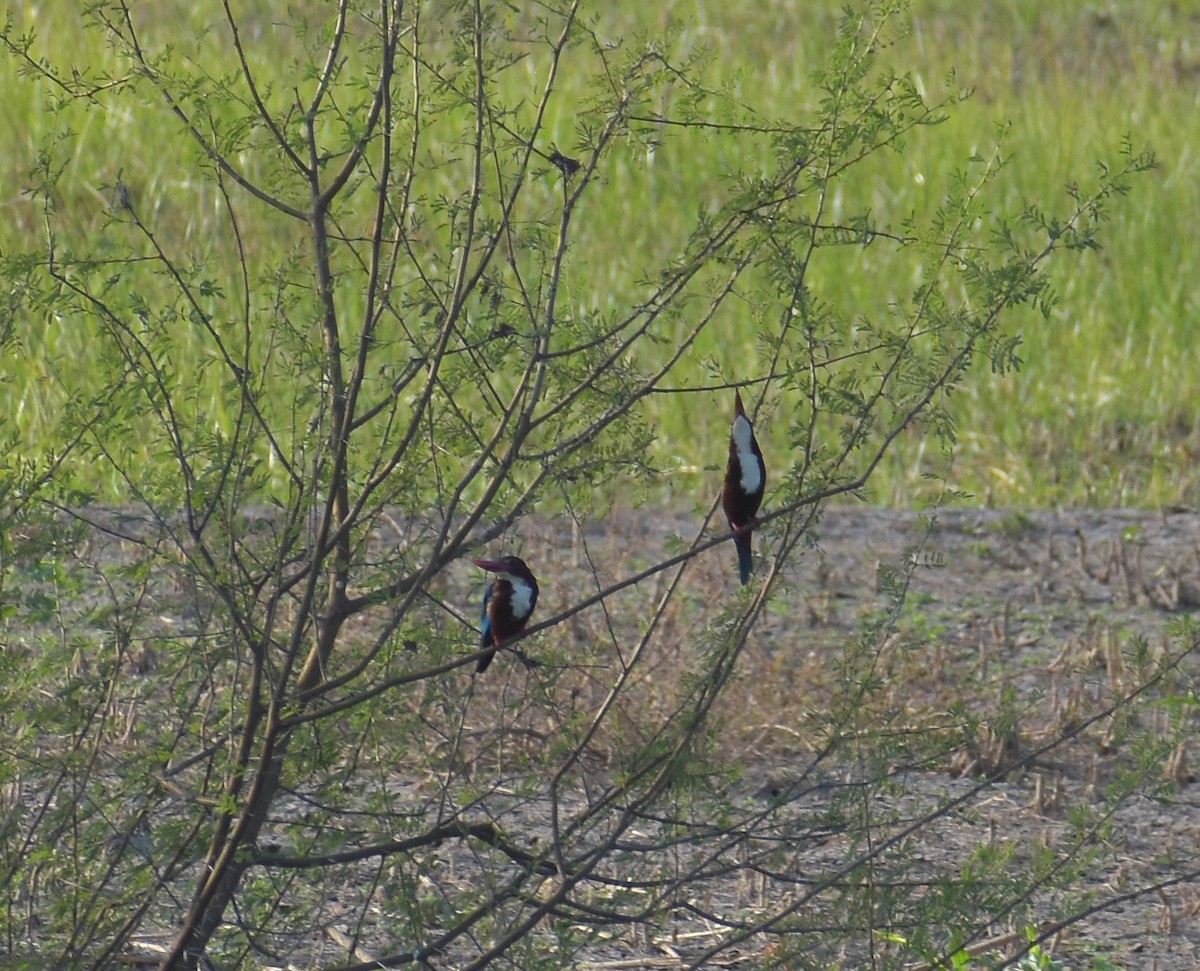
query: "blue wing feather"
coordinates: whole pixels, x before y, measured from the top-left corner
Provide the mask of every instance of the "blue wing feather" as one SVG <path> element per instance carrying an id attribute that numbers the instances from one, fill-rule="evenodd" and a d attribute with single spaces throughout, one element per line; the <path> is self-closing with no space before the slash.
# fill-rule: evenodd
<path id="1" fill-rule="evenodd" d="M 482 603 L 481 626 L 481 639 L 480 643 L 481 647 L 491 646 L 493 642 L 491 630 L 491 623 L 488 610 L 492 594 L 492 583 L 488 583 L 485 589 Z"/>

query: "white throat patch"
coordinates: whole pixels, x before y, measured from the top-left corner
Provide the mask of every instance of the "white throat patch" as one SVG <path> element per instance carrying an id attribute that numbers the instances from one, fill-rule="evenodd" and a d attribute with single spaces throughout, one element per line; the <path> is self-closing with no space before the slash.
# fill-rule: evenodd
<path id="1" fill-rule="evenodd" d="M 515 619 L 521 619 L 529 616 L 533 607 L 532 600 L 532 589 L 526 581 L 512 574 L 502 572 L 501 577 L 509 582 L 512 588 L 511 603 L 512 614 Z"/>
<path id="2" fill-rule="evenodd" d="M 752 495 L 756 493 L 762 488 L 763 482 L 758 460 L 752 449 L 753 431 L 750 421 L 743 415 L 738 415 L 733 423 L 732 436 L 736 449 L 741 472 L 740 486 L 745 493 Z"/>

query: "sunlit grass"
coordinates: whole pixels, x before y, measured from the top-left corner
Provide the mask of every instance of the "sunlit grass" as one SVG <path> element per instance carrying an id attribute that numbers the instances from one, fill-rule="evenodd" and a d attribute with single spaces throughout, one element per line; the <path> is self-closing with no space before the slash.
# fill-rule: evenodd
<path id="1" fill-rule="evenodd" d="M 1006 376 L 980 372 L 952 399 L 961 445 L 949 473 L 951 484 L 991 503 L 1009 505 L 1149 505 L 1200 502 L 1195 459 L 1200 449 L 1195 403 L 1200 392 L 1200 357 L 1193 334 L 1198 309 L 1196 212 L 1200 212 L 1200 184 L 1193 174 L 1197 155 L 1200 4 L 1159 2 L 1116 7 L 1022 0 L 984 6 L 924 0 L 914 4 L 911 29 L 894 37 L 886 64 L 899 73 L 910 72 L 933 98 L 948 86 L 972 88 L 976 94 L 942 125 L 915 131 L 902 148 L 863 165 L 853 189 L 885 223 L 934 209 L 969 156 L 990 149 L 1002 127 L 1008 164 L 999 179 L 997 203 L 1016 209 L 1024 198 L 1062 198 L 1067 181 L 1085 178 L 1128 137 L 1156 149 L 1162 168 L 1113 209 L 1100 254 L 1064 255 L 1050 271 L 1061 302 L 1049 320 L 1018 311 L 1023 368 Z M 111 187 L 120 179 L 162 239 L 226 270 L 235 264 L 232 233 L 213 181 L 198 177 L 199 156 L 167 109 L 118 99 L 64 104 L 51 116 L 41 95 L 55 92 L 26 78 L 18 60 L 3 57 L 0 75 L 10 96 L 0 102 L 0 125 L 15 135 L 0 144 L 0 164 L 7 173 L 26 173 L 49 132 L 65 133 L 57 153 L 66 175 L 55 198 L 62 246 L 75 236 L 94 243 L 127 231 L 110 213 Z M 565 313 L 605 313 L 642 297 L 644 272 L 677 247 L 702 210 L 720 201 L 719 172 L 749 167 L 760 147 L 710 135 L 666 137 L 655 147 L 614 152 L 579 211 Z M 802 118 L 816 100 L 808 79 L 832 42 L 841 5 L 673 3 L 652 5 L 617 2 L 588 11 L 596 33 L 613 41 L 661 32 L 676 60 L 708 47 L 704 82 L 731 90 L 743 104 Z M 710 467 L 720 461 L 729 402 L 720 394 L 654 396 L 646 401 L 647 419 L 658 431 L 659 461 L 676 468 L 668 489 L 701 498 L 716 488 Z M 44 339 L 43 321 L 16 321 L 25 344 L 21 366 L 6 364 L 0 407 L 35 448 L 52 411 L 74 390 L 47 384 L 45 361 L 74 359 L 81 387 L 89 374 L 87 327 L 64 320 Z M 813 289 L 864 316 L 878 315 L 911 291 L 914 281 L 875 247 L 813 268 Z M 33 54 L 60 64 L 119 65 L 97 34 L 79 30 L 77 10 L 67 3 L 45 3 L 16 10 L 19 28 L 38 32 Z M 882 466 L 869 494 L 880 503 L 910 504 L 936 488 L 921 477 L 947 469 L 938 450 L 914 431 Z M 712 383 L 709 360 L 727 380 L 747 377 L 758 355 L 734 303 L 687 360 L 692 385 Z M 152 28 L 208 71 L 221 70 L 197 39 L 221 28 L 212 4 L 164 3 Z M 278 28 L 261 12 L 247 12 L 242 36 L 267 72 L 314 60 L 293 31 Z M 588 102 L 582 80 L 596 65 L 566 62 L 546 136 L 570 155 L 579 142 L 575 112 Z M 45 245 L 45 215 L 10 181 L 0 220 L 0 252 Z M 264 217 L 239 227 L 252 260 L 289 237 L 301 246 L 304 228 Z M 516 104 L 540 78 L 537 56 L 501 77 Z M 559 184 L 549 172 L 531 193 L 529 216 L 554 212 Z M 783 453 L 785 420 L 763 420 L 761 438 L 768 455 Z M 270 90 L 286 101 L 293 78 L 277 78 Z M 352 315 L 362 296 L 351 288 L 342 297 Z M 181 349 L 201 347 L 194 334 L 180 333 Z M 251 152 L 240 160 L 253 172 L 257 163 Z"/>

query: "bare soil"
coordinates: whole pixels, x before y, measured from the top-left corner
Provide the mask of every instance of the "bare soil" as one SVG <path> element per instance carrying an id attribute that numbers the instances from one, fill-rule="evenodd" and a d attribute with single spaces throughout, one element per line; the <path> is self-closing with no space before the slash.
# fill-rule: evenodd
<path id="1" fill-rule="evenodd" d="M 1189 635 L 1177 629 L 1181 619 L 1200 608 L 1200 515 L 1187 511 L 1150 512 L 1121 510 L 1029 513 L 953 508 L 939 510 L 931 524 L 918 515 L 866 508 L 828 510 L 819 528 L 819 547 L 800 561 L 797 613 L 807 621 L 806 639 L 818 666 L 828 663 L 828 652 L 854 634 L 864 612 L 880 609 L 881 595 L 871 580 L 880 565 L 917 560 L 896 637 L 909 659 L 894 670 L 916 713 L 943 710 L 955 695 L 982 710 L 995 710 L 1004 691 L 1021 716 L 1011 737 L 997 740 L 995 749 L 956 752 L 940 772 L 907 773 L 901 781 L 914 800 L 945 794 L 982 776 L 1001 774 L 970 816 L 948 817 L 923 834 L 923 855 L 932 870 L 958 865 L 964 849 L 987 839 L 1059 844 L 1067 837 L 1070 805 L 1095 799 L 1122 762 L 1122 744 L 1108 728 L 1085 732 L 1039 759 L 1022 759 L 1088 714 L 1088 705 L 1133 688 L 1136 651 L 1160 657 L 1187 651 Z M 1200 790 L 1188 759 L 1196 754 L 1194 716 L 1189 737 L 1161 768 L 1171 786 L 1128 799 L 1117 809 L 1100 864 L 1085 879 L 1100 910 L 1064 929 L 1053 942 L 1055 957 L 1071 968 L 1089 968 L 1098 956 L 1131 970 L 1200 968 Z M 1175 691 L 1194 693 L 1198 668 L 1194 652 L 1185 659 Z M 776 778 L 781 770 L 767 756 L 758 765 L 765 779 Z"/>
<path id="2" fill-rule="evenodd" d="M 1195 685 L 1200 663 L 1185 621 L 1200 605 L 1200 515 L 1190 512 L 1101 511 L 1022 513 L 946 507 L 931 522 L 915 514 L 856 507 L 826 510 L 815 543 L 783 578 L 779 605 L 757 625 L 727 698 L 728 757 L 745 767 L 734 797 L 748 806 L 782 800 L 797 818 L 821 812 L 821 786 L 788 801 L 788 790 L 818 747 L 810 738 L 837 658 L 889 604 L 884 573 L 913 565 L 903 608 L 878 654 L 879 702 L 903 728 L 925 729 L 968 714 L 1002 727 L 968 747 L 948 748 L 941 762 L 896 766 L 891 797 L 900 816 L 912 820 L 956 795 L 965 796 L 964 810 L 941 814 L 906 842 L 917 872 L 929 879 L 954 874 L 980 844 L 1017 844 L 1031 857 L 1038 847 L 1071 845 L 1073 806 L 1102 806 L 1104 793 L 1130 768 L 1136 736 L 1165 737 L 1185 725 L 1189 733 L 1111 814 L 1108 827 L 1086 847 L 1094 855 L 1076 886 L 1091 900 L 1036 899 L 1036 920 L 1059 931 L 1045 944 L 1067 969 L 1114 967 L 1179 971 L 1200 967 L 1200 785 L 1190 769 L 1195 753 Z M 668 549 L 671 536 L 695 532 L 695 517 L 633 510 L 580 531 L 566 521 L 544 522 L 523 551 L 531 563 L 557 563 L 544 577 L 540 616 L 577 600 L 600 560 L 624 576 Z M 675 924 L 615 935 L 580 967 L 629 969 L 697 966 L 728 930 L 683 911 Z M 480 681 L 464 727 L 483 736 L 524 675 L 513 657 L 504 654 Z M 736 869 L 697 888 L 716 912 L 742 912 L 773 903 Z M 1178 700 L 1173 709 L 1144 708 L 1135 724 L 1097 716 L 1113 699 L 1135 694 L 1155 671 L 1183 656 L 1147 694 Z M 735 588 L 733 550 L 723 544 L 700 557 L 689 573 L 698 595 Z M 995 960 L 1020 953 L 1026 917 L 1019 922 L 996 921 L 979 947 Z M 483 807 L 504 823 L 536 834 L 546 824 L 536 799 Z M 713 966 L 761 967 L 775 956 L 768 937 L 723 950 Z M 822 871 L 838 847 L 818 840 L 796 849 L 790 864 L 798 873 Z M 663 670 L 687 664 L 696 630 L 680 610 L 672 655 L 662 657 Z M 478 861 L 478 849 L 465 842 L 447 847 L 447 872 L 466 874 Z M 441 593 L 448 603 L 469 603 L 480 578 L 465 573 Z M 312 943 L 309 958 L 332 960 L 340 925 L 334 917 L 330 940 Z M 399 774 L 388 786 L 417 793 L 430 777 Z M 754 545 L 769 557 L 773 539 L 769 527 Z M 576 642 L 597 642 L 597 631 L 574 630 Z M 613 623 L 596 609 L 578 622 Z M 844 967 L 864 966 L 861 954 L 846 954 Z M 652 600 L 657 592 L 650 581 L 636 595 Z M 450 953 L 437 966 L 456 966 Z"/>
<path id="3" fill-rule="evenodd" d="M 1178 668 L 1146 693 L 1157 698 L 1191 696 L 1200 665 L 1193 639 L 1179 624 L 1200 606 L 1200 516 L 1187 511 L 1151 512 L 1121 510 L 1031 513 L 945 507 L 931 521 L 917 514 L 858 507 L 826 510 L 816 542 L 783 576 L 782 608 L 758 623 L 726 703 L 728 757 L 746 766 L 737 794 L 747 805 L 785 798 L 818 747 L 809 738 L 838 657 L 889 604 L 880 572 L 913 564 L 904 607 L 878 658 L 885 683 L 876 700 L 905 727 L 928 728 L 963 710 L 990 725 L 1009 714 L 1004 731 L 948 753 L 942 763 L 895 767 L 893 804 L 876 807 L 908 821 L 961 794 L 965 806 L 921 828 L 906 847 L 915 854 L 915 875 L 955 875 L 980 844 L 1015 844 L 1018 859 L 1032 858 L 1037 848 L 1072 846 L 1074 806 L 1097 807 L 1132 764 L 1135 735 L 1166 736 L 1176 724 L 1151 705 L 1130 722 L 1098 716 L 1114 699 L 1135 694 L 1157 668 L 1182 654 Z M 1178 971 L 1200 967 L 1200 786 L 1192 773 L 1196 716 L 1188 715 L 1191 734 L 1147 772 L 1107 820 L 1112 825 L 1079 851 L 1095 854 L 1074 886 L 1075 900 L 1048 893 L 1034 902 L 1039 929 L 1056 931 L 1043 945 L 1064 968 Z M 671 926 L 623 937 L 589 955 L 591 968 L 705 966 L 703 956 L 729 929 L 683 915 Z M 614 563 L 623 549 L 635 568 L 640 549 L 649 557 L 696 530 L 695 517 L 651 511 L 625 514 L 586 530 L 592 557 Z M 718 912 L 739 914 L 772 900 L 755 900 L 743 872 L 694 889 Z M 1026 942 L 1027 919 L 996 922 L 975 944 L 991 963 L 1017 958 Z M 705 554 L 691 580 L 701 595 L 735 588 L 733 551 L 723 545 Z M 546 523 L 528 554 L 531 562 L 552 562 L 573 544 L 571 523 Z M 754 967 L 781 956 L 766 935 L 722 952 L 713 965 Z M 572 601 L 590 578 L 562 568 L 544 586 L 548 610 Z M 797 846 L 792 863 L 798 873 L 836 867 L 838 846 Z M 797 817 L 821 813 L 822 789 L 817 785 L 787 805 Z M 665 663 L 688 664 L 690 631 L 680 618 L 678 655 Z M 842 967 L 869 967 L 866 945 L 842 956 Z M 770 554 L 770 531 L 754 545 Z M 537 830 L 536 812 L 524 822 Z"/>

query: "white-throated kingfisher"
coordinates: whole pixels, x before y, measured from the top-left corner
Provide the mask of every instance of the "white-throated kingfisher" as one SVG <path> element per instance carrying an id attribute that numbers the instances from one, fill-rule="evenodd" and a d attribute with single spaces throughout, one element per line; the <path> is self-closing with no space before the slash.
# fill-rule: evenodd
<path id="1" fill-rule="evenodd" d="M 490 664 L 497 650 L 504 646 L 525 628 L 536 605 L 539 590 L 536 578 L 521 558 L 511 555 L 495 560 L 475 560 L 474 565 L 497 575 L 484 591 L 481 626 L 481 647 L 493 647 L 489 652 L 479 658 L 476 673 L 483 673 Z"/>
<path id="2" fill-rule="evenodd" d="M 737 550 L 740 580 L 743 585 L 748 582 L 752 567 L 751 533 L 756 521 L 756 515 L 763 498 L 766 474 L 761 451 L 755 437 L 752 424 L 745 414 L 740 392 L 735 389 L 735 412 L 731 430 L 728 461 L 722 493 L 722 504 L 730 529 L 735 533 L 734 542 Z"/>

